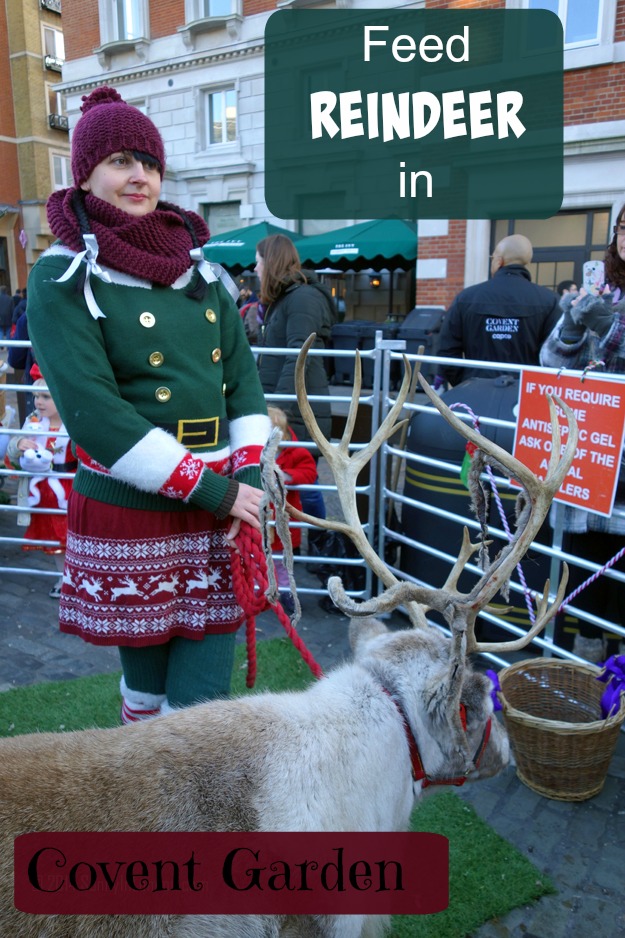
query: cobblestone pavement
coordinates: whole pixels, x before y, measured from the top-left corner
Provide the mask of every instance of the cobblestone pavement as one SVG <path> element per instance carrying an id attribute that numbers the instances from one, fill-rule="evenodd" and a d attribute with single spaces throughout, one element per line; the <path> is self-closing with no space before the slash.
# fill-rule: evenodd
<path id="1" fill-rule="evenodd" d="M 511 912 L 504 920 L 490 922 L 477 930 L 472 938 L 586 938 L 590 935 L 612 938 L 625 934 L 625 738 L 622 732 L 603 790 L 591 800 L 580 803 L 561 802 L 540 797 L 519 781 L 512 765 L 496 778 L 457 790 L 497 832 L 510 841 L 555 883 L 557 894 Z M 88 645 L 75 637 L 59 633 L 57 625 L 57 602 L 47 595 L 55 579 L 52 562 L 38 552 L 21 553 L 19 544 L 0 544 L 0 568 L 30 568 L 41 572 L 26 574 L 0 571 L 0 692 L 16 686 L 119 670 L 117 650 Z M 303 593 L 302 598 L 303 616 L 299 631 L 315 659 L 327 670 L 348 656 L 347 619 L 321 610 L 317 596 Z M 259 640 L 284 633 L 273 613 L 265 613 L 257 620 Z M 0 536 L 20 537 L 12 515 L 0 511 Z M 297 576 L 301 586 L 314 586 L 317 580 L 304 572 Z M 408 625 L 399 615 L 390 622 L 394 627 Z"/>

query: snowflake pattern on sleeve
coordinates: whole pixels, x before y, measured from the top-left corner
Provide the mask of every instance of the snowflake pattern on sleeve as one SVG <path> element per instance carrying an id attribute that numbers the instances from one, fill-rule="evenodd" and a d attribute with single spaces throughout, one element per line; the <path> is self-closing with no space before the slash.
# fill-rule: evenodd
<path id="1" fill-rule="evenodd" d="M 205 463 L 188 452 L 160 489 L 158 493 L 168 498 L 188 500 L 199 482 Z"/>
<path id="2" fill-rule="evenodd" d="M 234 475 L 238 471 L 249 466 L 259 466 L 262 450 L 261 446 L 251 445 L 253 446 L 243 447 L 235 450 L 232 455 L 232 465 Z"/>

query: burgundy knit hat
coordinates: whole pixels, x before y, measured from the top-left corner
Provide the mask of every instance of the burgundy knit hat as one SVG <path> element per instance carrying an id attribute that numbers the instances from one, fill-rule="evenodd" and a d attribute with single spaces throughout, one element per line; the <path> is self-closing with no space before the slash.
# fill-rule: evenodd
<path id="1" fill-rule="evenodd" d="M 126 150 L 142 152 L 156 159 L 160 163 L 162 179 L 165 167 L 165 153 L 163 141 L 159 132 L 151 120 L 135 107 L 126 103 L 115 89 L 103 86 L 83 97 L 82 114 L 73 131 L 71 164 L 75 186 L 84 183 L 98 163 L 113 153 Z"/>

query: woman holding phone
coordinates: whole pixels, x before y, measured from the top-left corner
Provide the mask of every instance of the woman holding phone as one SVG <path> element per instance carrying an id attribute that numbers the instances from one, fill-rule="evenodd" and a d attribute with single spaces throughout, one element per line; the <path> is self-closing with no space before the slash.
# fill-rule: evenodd
<path id="1" fill-rule="evenodd" d="M 561 369 L 584 369 L 591 365 L 594 369 L 616 373 L 625 373 L 625 204 L 618 213 L 604 260 L 604 278 L 598 277 L 597 262 L 592 262 L 595 271 L 578 293 L 565 294 L 561 299 L 562 317 L 542 348 L 539 361 L 543 366 Z M 621 454 L 621 468 L 612 516 L 608 517 L 595 514 L 570 506 L 553 506 L 551 518 L 554 525 L 554 510 L 563 511 L 563 549 L 569 553 L 603 566 L 622 549 L 625 533 L 625 464 Z M 625 627 L 625 586 L 612 578 L 600 577 L 582 591 L 575 601 L 576 606 Z M 625 651 L 625 640 L 579 619 L 579 632 L 574 637 L 573 652 L 592 662 L 603 661 L 608 655 Z M 569 584 L 570 593 L 591 576 L 587 570 L 572 566 Z M 621 559 L 611 568 L 625 573 L 625 559 Z"/>

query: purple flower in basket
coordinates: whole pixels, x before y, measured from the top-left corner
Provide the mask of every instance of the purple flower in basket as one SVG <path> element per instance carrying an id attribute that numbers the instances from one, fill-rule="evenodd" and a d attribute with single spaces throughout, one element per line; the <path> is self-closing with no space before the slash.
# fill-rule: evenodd
<path id="1" fill-rule="evenodd" d="M 502 705 L 498 696 L 498 691 L 502 691 L 500 685 L 497 672 L 489 669 L 485 673 L 490 679 L 493 685 L 493 689 L 491 692 L 491 697 L 493 701 L 493 706 L 495 711 L 502 710 Z M 623 660 L 625 661 L 625 656 Z"/>
<path id="2" fill-rule="evenodd" d="M 607 684 L 606 689 L 601 698 L 601 703 L 602 715 L 605 718 L 617 712 L 620 706 L 620 695 L 625 692 L 625 655 L 613 655 L 604 662 L 602 673 L 596 678 L 601 682 Z"/>

